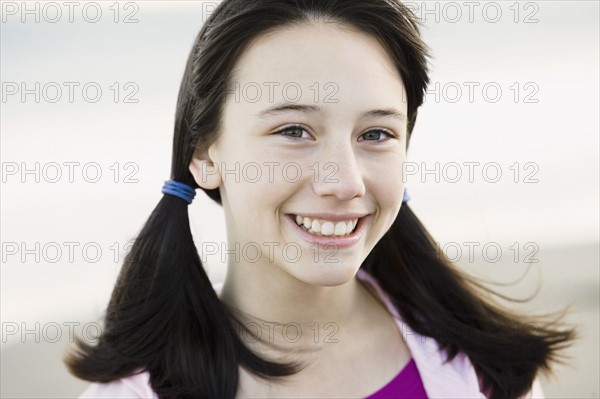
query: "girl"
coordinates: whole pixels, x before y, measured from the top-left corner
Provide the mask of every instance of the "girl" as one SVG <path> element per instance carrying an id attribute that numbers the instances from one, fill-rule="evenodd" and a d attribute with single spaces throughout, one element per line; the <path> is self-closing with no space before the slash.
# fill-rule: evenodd
<path id="1" fill-rule="evenodd" d="M 163 188 L 164 195 L 141 231 L 125 261 L 106 312 L 104 333 L 95 347 L 79 342 L 79 351 L 66 360 L 73 375 L 95 382 L 81 397 L 233 398 L 237 397 L 413 397 L 500 398 L 541 397 L 537 371 L 548 370 L 558 351 L 573 338 L 574 332 L 538 322 L 535 329 L 525 328 L 525 320 L 492 303 L 482 288 L 436 252 L 434 241 L 408 206 L 402 165 L 428 81 L 428 50 L 421 39 L 414 15 L 395 0 L 224 0 L 199 33 L 188 60 L 178 98 L 171 178 Z M 188 208 L 198 187 L 224 207 L 228 236 L 228 270 L 223 286 L 212 286 L 204 270 L 189 227 Z"/>

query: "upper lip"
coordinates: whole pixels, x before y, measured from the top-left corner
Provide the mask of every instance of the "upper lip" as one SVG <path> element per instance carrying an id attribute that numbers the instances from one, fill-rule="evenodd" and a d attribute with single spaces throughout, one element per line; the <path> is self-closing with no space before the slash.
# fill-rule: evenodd
<path id="1" fill-rule="evenodd" d="M 333 221 L 346 221 L 361 218 L 368 215 L 369 213 L 362 212 L 348 213 L 341 214 L 337 213 L 329 213 L 325 212 L 325 213 L 298 212 L 298 213 L 289 214 L 294 216 L 299 215 L 303 217 L 308 217 L 312 219 L 319 219 Z"/>

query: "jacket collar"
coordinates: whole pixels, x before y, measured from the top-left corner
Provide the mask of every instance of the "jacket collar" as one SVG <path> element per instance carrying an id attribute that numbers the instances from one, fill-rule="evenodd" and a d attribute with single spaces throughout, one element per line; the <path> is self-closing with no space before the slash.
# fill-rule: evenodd
<path id="1" fill-rule="evenodd" d="M 478 378 L 474 368 L 468 357 L 460 351 L 452 361 L 446 363 L 446 351 L 440 348 L 436 340 L 430 337 L 423 336 L 411 330 L 408 324 L 404 322 L 396 308 L 392 305 L 392 301 L 379 285 L 375 278 L 361 268 L 356 275 L 360 280 L 368 282 L 380 297 L 395 320 L 420 374 L 426 392 L 429 398 L 485 398 L 484 394 L 480 392 Z"/>

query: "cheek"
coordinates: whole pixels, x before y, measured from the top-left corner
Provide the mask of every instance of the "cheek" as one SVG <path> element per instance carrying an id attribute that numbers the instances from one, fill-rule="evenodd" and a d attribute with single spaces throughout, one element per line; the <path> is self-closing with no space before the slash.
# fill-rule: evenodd
<path id="1" fill-rule="evenodd" d="M 383 162 L 370 165 L 368 176 L 368 181 L 366 179 L 367 191 L 376 203 L 382 223 L 386 226 L 386 230 L 394 221 L 401 207 L 404 189 L 405 185 L 404 180 L 404 175 L 402 171 L 402 163 L 398 158 L 387 162 Z"/>
<path id="2" fill-rule="evenodd" d="M 265 199 L 257 195 L 253 185 L 243 182 L 238 183 L 231 181 L 226 183 L 225 187 L 227 198 L 227 214 L 231 217 L 228 221 L 228 237 L 233 238 L 241 243 L 250 242 L 262 242 L 268 240 L 269 234 L 267 230 L 269 215 L 267 211 L 269 204 L 265 202 Z"/>
<path id="3" fill-rule="evenodd" d="M 380 180 L 376 185 L 372 186 L 372 194 L 377 203 L 377 205 L 380 209 L 380 211 L 385 218 L 390 217 L 393 219 L 399 210 L 402 203 L 404 185 L 403 185 L 401 177 L 391 176 L 389 175 Z"/>
<path id="4" fill-rule="evenodd" d="M 382 193 L 383 197 L 388 204 L 401 203 L 403 195 L 403 191 L 405 186 L 405 183 L 403 175 L 400 170 L 396 172 L 388 172 L 382 180 L 386 188 Z"/>
<path id="5" fill-rule="evenodd" d="M 392 204 L 402 200 L 404 186 L 405 184 L 404 160 L 405 160 L 404 154 L 390 154 L 387 156 L 374 157 L 366 161 L 364 166 L 370 189 L 376 194 L 376 199 L 383 204 Z"/>
<path id="6" fill-rule="evenodd" d="M 291 184 L 283 182 L 272 171 L 270 177 L 268 171 L 252 166 L 245 169 L 240 162 L 239 173 L 231 173 L 227 174 L 224 186 L 232 216 L 244 230 L 265 232 L 269 229 L 276 217 L 281 206 L 291 194 Z"/>

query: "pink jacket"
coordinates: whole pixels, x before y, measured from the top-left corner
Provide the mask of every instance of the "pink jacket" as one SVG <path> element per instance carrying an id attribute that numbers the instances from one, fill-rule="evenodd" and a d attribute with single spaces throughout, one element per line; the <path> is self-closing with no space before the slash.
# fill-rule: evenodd
<path id="1" fill-rule="evenodd" d="M 395 319 L 416 364 L 427 394 L 429 398 L 455 398 L 459 399 L 476 398 L 485 398 L 484 394 L 480 392 L 478 378 L 474 368 L 468 357 L 461 352 L 450 362 L 444 364 L 445 356 L 434 339 L 422 336 L 410 330 L 408 326 L 403 321 L 387 295 L 372 276 L 360 269 L 356 277 L 367 282 L 373 287 Z M 108 383 L 103 384 L 93 383 L 80 397 L 81 399 L 96 398 L 158 398 L 151 388 L 149 382 L 149 374 L 145 372 Z M 536 379 L 530 392 L 523 399 L 544 398 L 539 380 Z M 218 294 L 223 286 L 222 282 L 213 285 Z"/>

